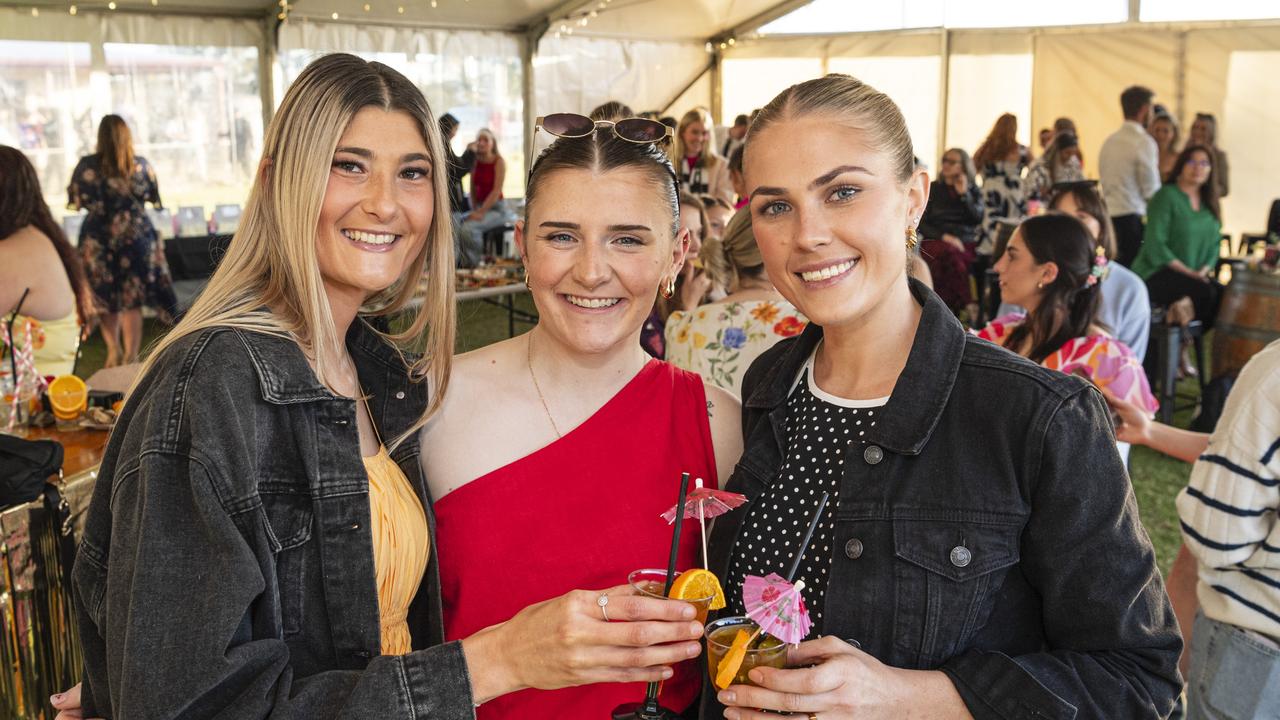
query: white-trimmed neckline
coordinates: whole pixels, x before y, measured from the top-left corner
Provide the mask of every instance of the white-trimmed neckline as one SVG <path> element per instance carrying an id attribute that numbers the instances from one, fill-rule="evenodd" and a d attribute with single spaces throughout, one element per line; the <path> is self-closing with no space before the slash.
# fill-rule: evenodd
<path id="1" fill-rule="evenodd" d="M 818 399 L 836 406 L 853 409 L 881 408 L 887 404 L 891 396 L 868 399 L 851 399 L 838 396 L 825 391 L 817 385 L 814 370 L 816 354 L 823 342 L 819 341 L 810 355 L 800 369 L 788 393 L 789 397 L 802 380 L 807 377 L 807 386 L 811 393 Z"/>

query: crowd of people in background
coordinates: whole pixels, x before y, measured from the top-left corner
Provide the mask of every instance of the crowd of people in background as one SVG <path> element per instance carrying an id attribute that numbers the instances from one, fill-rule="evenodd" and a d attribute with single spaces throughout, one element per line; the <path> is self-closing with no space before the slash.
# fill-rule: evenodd
<path id="1" fill-rule="evenodd" d="M 1150 421 L 1159 406 L 1144 368 L 1152 317 L 1182 302 L 1212 328 L 1224 290 L 1217 280 L 1223 198 L 1230 190 L 1214 116 L 1197 113 L 1183 147 L 1177 119 L 1141 85 L 1120 94 L 1121 126 L 1101 142 L 1095 179 L 1088 179 L 1081 137 L 1070 117 L 1038 133 L 1039 156 L 1018 140 L 1018 120 L 1011 112 L 999 117 L 972 155 L 964 147 L 947 148 L 929 182 L 889 99 L 853 79 L 835 75 L 788 89 L 763 110 L 737 116 L 721 138 L 706 108 L 676 118 L 636 112 L 616 100 L 595 107 L 589 134 L 563 135 L 533 164 L 516 242 L 540 318 L 533 332 L 463 357 L 452 368 L 451 399 L 418 398 L 422 415 L 352 402 L 344 409 L 358 427 L 332 439 L 360 451 L 375 495 L 400 493 L 429 545 L 408 572 L 434 584 L 422 591 L 455 610 L 429 622 L 409 609 L 417 583 L 393 591 L 398 622 L 394 638 L 384 630 L 374 646 L 410 658 L 412 625 L 439 646 L 417 659 L 453 668 L 404 700 L 404 707 L 428 707 L 437 692 L 488 703 L 481 716 L 562 709 L 566 697 L 582 707 L 613 704 L 616 688 L 552 695 L 529 688 L 569 688 L 603 678 L 574 671 L 569 647 L 527 678 L 485 676 L 467 688 L 467 663 L 515 652 L 485 637 L 499 631 L 512 646 L 544 650 L 538 639 L 567 617 L 594 632 L 581 642 L 617 651 L 647 645 L 587 623 L 595 613 L 573 592 L 587 578 L 539 565 L 539 591 L 554 585 L 555 596 L 505 596 L 505 548 L 526 538 L 493 532 L 494 511 L 510 513 L 509 530 L 529 508 L 504 505 L 500 481 L 535 477 L 565 479 L 566 457 L 599 453 L 619 428 L 675 423 L 668 445 L 626 447 L 640 488 L 640 474 L 676 471 L 666 458 L 697 467 L 714 485 L 728 482 L 745 438 L 747 455 L 769 477 L 741 479 L 732 486 L 773 504 L 717 530 L 720 575 L 733 584 L 758 565 L 767 548 L 735 541 L 739 523 L 758 541 L 783 509 L 800 508 L 767 482 L 789 468 L 817 460 L 790 444 L 779 457 L 771 438 L 834 434 L 835 424 L 893 418 L 867 439 L 852 440 L 866 469 L 895 449 L 918 454 L 934 422 L 985 426 L 984 446 L 963 447 L 947 439 L 915 465 L 897 464 L 904 483 L 941 461 L 939 446 L 1005 479 L 1007 486 L 966 501 L 974 514 L 1013 506 L 1016 473 L 990 459 L 1026 454 L 1010 444 L 1018 431 L 1038 433 L 1048 466 L 1039 502 L 1063 501 L 1084 489 L 1107 506 L 1053 526 L 975 541 L 1025 545 L 997 612 L 1045 602 L 1018 630 L 1037 640 L 1035 650 L 965 625 L 941 631 L 951 644 L 907 658 L 891 640 L 902 630 L 886 620 L 827 619 L 842 630 L 856 624 L 878 657 L 921 671 L 944 663 L 947 677 L 917 677 L 920 698 L 973 707 L 992 696 L 1059 709 L 1036 691 L 1046 681 L 1097 710 L 1114 701 L 1131 710 L 1171 704 L 1177 674 L 1168 665 L 1178 643 L 1128 489 L 1094 474 L 1075 485 L 1079 457 L 1121 474 L 1130 442 L 1194 461 L 1191 485 L 1177 498 L 1187 549 L 1198 563 L 1198 593 L 1174 597 L 1190 642 L 1189 718 L 1216 718 L 1209 706 L 1230 703 L 1256 709 L 1280 700 L 1277 349 L 1274 344 L 1247 366 L 1213 436 L 1186 434 Z M 518 220 L 502 193 L 508 169 L 494 133 L 481 127 L 460 156 L 451 145 L 460 122 L 448 113 L 435 120 L 417 92 L 393 70 L 340 55 L 323 62 L 377 83 L 391 99 L 336 110 L 324 132 L 442 160 L 439 180 L 401 177 L 442 205 L 436 218 L 407 212 L 413 244 L 368 276 L 354 277 L 336 325 L 302 294 L 303 276 L 339 274 L 344 244 L 312 268 L 288 266 L 267 241 L 284 237 L 294 252 L 311 241 L 280 228 L 270 208 L 294 197 L 329 203 L 333 191 L 289 178 L 291 198 L 271 198 L 268 165 L 256 182 L 252 224 L 220 280 L 147 367 L 155 375 L 148 402 L 165 408 L 182 389 L 174 386 L 178 352 L 195 354 L 188 336 L 212 342 L 212 357 L 271 354 L 346 398 L 360 397 L 364 366 L 387 353 L 356 312 L 374 297 L 398 309 L 412 293 L 399 281 L 430 266 L 437 285 L 449 279 L 435 263 L 454 258 L 461 268 L 484 261 L 484 234 Z M 151 164 L 134 153 L 127 124 L 110 114 L 101 121 L 96 154 L 80 159 L 68 186 L 69 206 L 87 211 L 76 251 L 41 199 L 34 171 L 19 151 L 0 146 L 0 306 L 21 311 L 44 327 L 42 367 L 69 371 L 82 334 L 101 326 L 109 366 L 137 362 L 142 338 L 142 307 L 169 321 L 177 307 L 158 236 L 145 210 L 162 204 Z M 1054 544 L 1076 536 L 1082 543 L 1109 529 L 1121 551 L 1116 577 L 1125 587 L 1096 588 L 1105 612 L 1088 618 L 1054 598 L 1105 570 L 1088 552 L 1065 564 Z M 601 299 L 563 290 L 587 286 L 600 265 L 621 279 L 622 300 L 630 304 L 616 327 L 581 326 L 561 300 L 584 307 Z M 818 158 L 845 153 L 852 138 L 881 173 L 864 191 L 810 179 Z M 1089 653 L 1069 672 L 1033 657 L 1062 638 L 1115 642 L 1125 670 Z M 963 416 L 952 409 L 917 415 L 930 387 L 937 397 L 1007 390 L 1018 407 Z M 601 207 L 642 220 L 631 256 L 593 248 Z M 93 646 L 87 697 L 99 707 L 118 701 L 106 671 L 139 659 Z M 313 328 L 301 345 L 256 339 L 235 348 L 208 333 L 229 317 L 236 333 L 256 327 Z M 301 121 L 289 98 L 317 96 L 326 82 L 355 97 L 355 88 L 309 69 L 281 107 L 278 133 Z M 885 670 L 858 647 L 828 639 L 810 660 L 870 672 Z M 415 330 L 430 326 L 446 358 L 454 327 L 442 294 L 429 299 Z M 481 428 L 506 428 L 513 447 L 502 463 L 476 460 Z M 756 690 L 702 695 L 705 708 L 765 707 L 778 700 Z M 666 610 L 636 604 L 633 618 L 668 624 L 664 639 L 688 644 L 695 636 Z M 1116 436 L 1101 432 L 1103 408 L 1058 375 L 1078 375 L 1100 389 L 1113 408 Z M 616 123 L 641 116 L 667 127 L 670 142 L 626 138 Z M 834 574 L 808 590 L 818 608 L 826 592 L 852 602 L 861 590 Z M 825 295 L 821 283 L 844 272 L 866 272 L 868 289 Z M 859 257 L 833 266 L 794 265 L 834 243 Z M 590 524 L 545 538 L 567 550 L 610 529 Z M 677 667 L 672 687 L 688 707 L 698 696 L 698 679 Z M 797 220 L 796 209 L 833 220 L 819 244 Z M 893 219 L 853 202 L 859 192 L 883 191 Z M 649 666 L 620 663 L 614 675 L 630 679 L 671 678 Z M 227 521 L 224 536 L 241 531 L 212 509 L 223 498 L 177 498 Z M 367 112 L 400 122 L 399 135 L 380 138 Z M 391 459 L 390 433 L 410 433 L 412 454 Z M 877 338 L 894 359 L 878 367 L 865 349 Z M 282 158 L 318 148 L 289 148 L 282 135 L 266 139 Z M 1028 426 L 1042 409 L 1060 403 L 1063 417 Z M 984 686 L 996 673 L 1025 680 L 1023 687 Z M 430 369 L 434 391 L 447 385 L 451 365 Z M 234 688 L 240 670 L 221 668 L 213 679 Z M 297 286 L 279 291 L 262 273 L 278 272 Z M 797 422 L 772 427 L 771 412 L 788 409 Z M 770 172 L 764 200 L 751 201 L 760 178 Z M 243 639 L 270 628 L 225 627 Z M 452 252 L 433 244 L 452 226 Z M 145 441 L 141 426 L 125 441 L 131 450 Z M 130 460 L 116 446 L 108 472 Z M 370 665 L 370 679 L 404 670 Z M 270 543 L 258 537 L 252 551 L 266 557 Z M 149 618 L 125 615 L 143 634 Z M 592 415 L 607 396 L 611 415 Z"/>

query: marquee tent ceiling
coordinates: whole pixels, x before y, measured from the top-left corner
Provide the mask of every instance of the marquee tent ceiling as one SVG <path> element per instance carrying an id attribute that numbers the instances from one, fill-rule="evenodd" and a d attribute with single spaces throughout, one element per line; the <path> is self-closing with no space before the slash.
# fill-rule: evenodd
<path id="1" fill-rule="evenodd" d="M 706 39 L 745 29 L 751 29 L 806 4 L 809 0 L 367 0 L 297 0 L 290 4 L 290 16 L 318 20 L 332 20 L 336 12 L 338 22 L 402 23 L 425 26 L 520 31 L 545 28 L 554 33 L 562 24 L 576 33 L 655 39 Z M 156 14 L 185 14 L 248 17 L 269 17 L 279 10 L 278 0 L 160 0 L 117 0 L 117 11 Z M 76 4 L 79 11 L 107 11 L 107 0 L 92 0 L 77 3 L 42 0 L 23 2 L 0 0 L 0 6 L 23 8 L 34 7 L 45 13 L 66 12 L 70 4 Z"/>

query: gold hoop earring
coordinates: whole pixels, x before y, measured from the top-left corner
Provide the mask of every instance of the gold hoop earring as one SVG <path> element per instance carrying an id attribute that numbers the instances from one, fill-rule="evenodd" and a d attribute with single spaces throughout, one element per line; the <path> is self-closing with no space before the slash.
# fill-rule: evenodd
<path id="1" fill-rule="evenodd" d="M 906 245 L 908 250 L 914 250 L 919 242 L 917 230 L 913 225 L 907 227 L 906 234 Z"/>
<path id="2" fill-rule="evenodd" d="M 532 290 L 531 281 L 530 283 L 530 278 L 527 268 L 524 273 L 524 283 L 527 289 Z"/>
<path id="3" fill-rule="evenodd" d="M 673 275 L 661 288 L 660 292 L 663 298 L 670 300 L 675 294 L 676 279 Z"/>

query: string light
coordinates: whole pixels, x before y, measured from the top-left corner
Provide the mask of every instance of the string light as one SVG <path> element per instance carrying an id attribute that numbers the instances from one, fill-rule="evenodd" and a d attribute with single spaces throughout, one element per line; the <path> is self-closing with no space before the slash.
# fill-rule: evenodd
<path id="1" fill-rule="evenodd" d="M 78 9 L 76 5 L 72 4 L 69 8 L 69 14 L 73 16 L 77 15 Z"/>
<path id="2" fill-rule="evenodd" d="M 160 0 L 150 0 L 150 4 L 154 7 L 154 6 L 158 6 L 158 1 Z"/>
<path id="3" fill-rule="evenodd" d="M 364 3 L 363 8 L 364 12 L 370 12 L 372 6 L 368 3 Z"/>
<path id="4" fill-rule="evenodd" d="M 339 13 L 334 11 L 331 15 L 331 19 L 334 20 L 338 20 L 339 18 Z"/>
<path id="5" fill-rule="evenodd" d="M 116 10 L 117 6 L 116 2 L 112 1 L 108 3 L 108 9 L 113 11 Z"/>
<path id="6" fill-rule="evenodd" d="M 402 5 L 397 7 L 397 13 L 400 14 L 404 14 L 405 10 L 404 6 Z"/>
<path id="7" fill-rule="evenodd" d="M 39 10 L 36 6 L 31 8 L 31 13 L 32 17 L 39 17 Z"/>
<path id="8" fill-rule="evenodd" d="M 438 7 L 438 5 L 437 0 L 431 0 L 431 7 L 434 9 Z"/>

